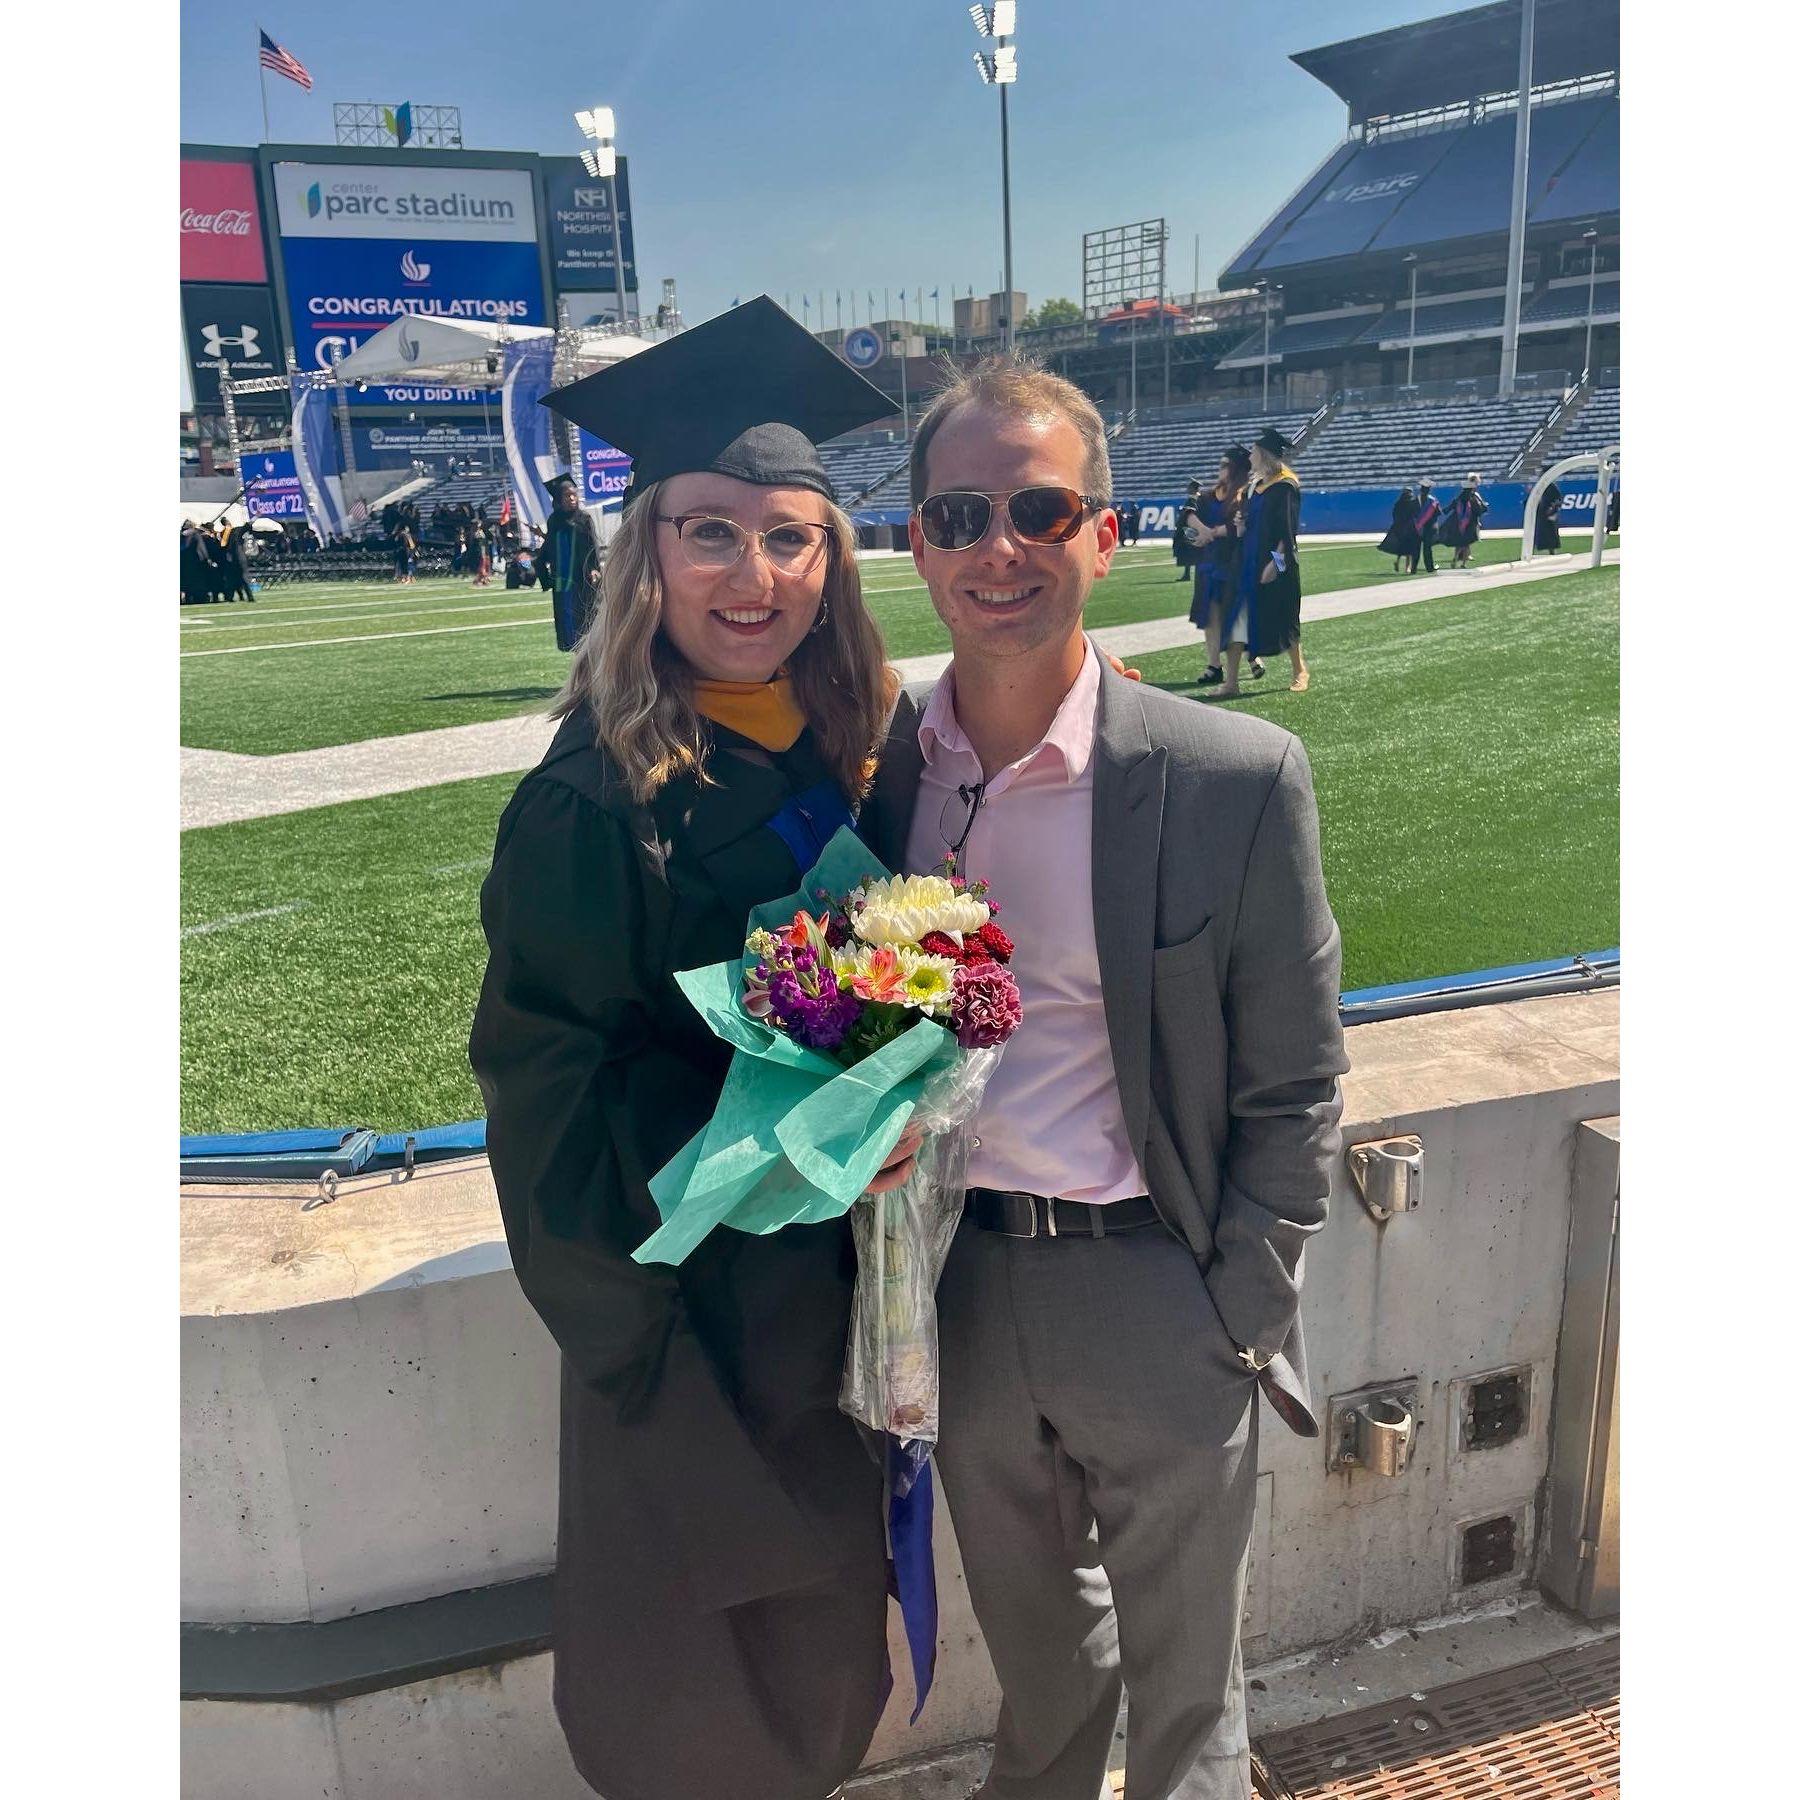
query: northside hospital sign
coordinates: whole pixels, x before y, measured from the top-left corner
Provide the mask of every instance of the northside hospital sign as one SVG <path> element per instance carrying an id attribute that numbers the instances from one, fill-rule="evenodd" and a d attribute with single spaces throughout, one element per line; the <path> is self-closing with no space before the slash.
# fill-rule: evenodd
<path id="1" fill-rule="evenodd" d="M 344 356 L 404 312 L 532 325 L 547 323 L 532 177 L 525 170 L 276 163 L 272 172 L 286 292 L 301 366 L 329 369 L 334 346 Z"/>

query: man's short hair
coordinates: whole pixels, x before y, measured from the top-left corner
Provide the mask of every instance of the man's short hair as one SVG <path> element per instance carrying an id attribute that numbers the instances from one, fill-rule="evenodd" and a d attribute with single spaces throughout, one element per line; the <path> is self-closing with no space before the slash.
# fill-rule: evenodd
<path id="1" fill-rule="evenodd" d="M 1005 414 L 1042 419 L 1062 418 L 1075 427 L 1084 445 L 1082 480 L 1087 494 L 1105 503 L 1111 500 L 1112 482 L 1104 421 L 1090 397 L 1071 381 L 1052 373 L 1032 359 L 1015 353 L 990 355 L 965 372 L 951 371 L 950 379 L 934 399 L 915 432 L 910 457 L 910 492 L 913 507 L 927 499 L 926 466 L 931 441 L 950 415 L 966 405 L 983 406 Z"/>

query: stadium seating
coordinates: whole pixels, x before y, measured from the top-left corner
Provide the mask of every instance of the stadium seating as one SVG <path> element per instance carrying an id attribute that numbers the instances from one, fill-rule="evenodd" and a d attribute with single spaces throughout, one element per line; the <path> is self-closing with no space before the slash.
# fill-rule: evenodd
<path id="1" fill-rule="evenodd" d="M 1113 442 L 1110 451 L 1114 495 L 1121 499 L 1180 494 L 1193 477 L 1209 482 L 1216 473 L 1221 453 L 1228 444 L 1247 441 L 1265 424 L 1272 423 L 1286 435 L 1293 437 L 1312 415 L 1298 412 L 1245 418 L 1194 418 L 1170 421 L 1149 420 L 1138 423 Z"/>
<path id="2" fill-rule="evenodd" d="M 1472 399 L 1437 405 L 1346 407 L 1335 415 L 1295 462 L 1305 484 L 1310 489 L 1397 486 L 1426 478 L 1453 489 L 1471 469 L 1490 481 L 1498 479 L 1544 417 L 1552 401 L 1541 392 L 1504 399 Z"/>
<path id="3" fill-rule="evenodd" d="M 849 503 L 892 472 L 907 457 L 907 443 L 898 431 L 872 438 L 865 435 L 829 441 L 819 446 L 820 459 L 841 503 Z"/>
<path id="4" fill-rule="evenodd" d="M 1620 390 L 1616 387 L 1594 389 L 1579 415 L 1564 432 L 1554 452 L 1554 458 L 1599 450 L 1620 440 Z"/>
<path id="5" fill-rule="evenodd" d="M 1424 340 L 1435 335 L 1468 332 L 1500 331 L 1503 322 L 1504 300 L 1499 294 L 1435 304 L 1420 300 L 1415 324 L 1410 306 L 1402 304 L 1394 307 L 1374 322 L 1361 341 L 1370 344 L 1403 341 L 1411 335 Z"/>
<path id="6" fill-rule="evenodd" d="M 1586 319 L 1588 307 L 1588 287 L 1585 280 L 1546 289 L 1526 304 L 1522 312 L 1522 323 L 1529 325 L 1553 321 Z M 1595 318 L 1617 318 L 1619 311 L 1620 287 L 1618 276 L 1598 279 L 1594 284 L 1593 305 Z"/>

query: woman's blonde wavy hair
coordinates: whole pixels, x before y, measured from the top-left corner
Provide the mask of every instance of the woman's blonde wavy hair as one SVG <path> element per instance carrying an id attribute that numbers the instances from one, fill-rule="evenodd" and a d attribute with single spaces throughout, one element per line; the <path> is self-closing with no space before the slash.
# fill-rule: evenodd
<path id="1" fill-rule="evenodd" d="M 599 744 L 617 763 L 639 804 L 647 802 L 670 781 L 689 774 L 707 782 L 708 728 L 692 703 L 693 670 L 661 631 L 663 588 L 654 532 L 661 483 L 634 494 L 608 550 L 598 605 L 588 629 L 576 646 L 569 675 L 551 710 L 557 718 L 588 708 Z M 862 597 L 854 528 L 844 511 L 827 501 L 828 540 L 824 623 L 801 642 L 788 661 L 787 673 L 823 760 L 847 796 L 854 800 L 864 795 L 900 681 L 887 662 L 883 641 Z"/>

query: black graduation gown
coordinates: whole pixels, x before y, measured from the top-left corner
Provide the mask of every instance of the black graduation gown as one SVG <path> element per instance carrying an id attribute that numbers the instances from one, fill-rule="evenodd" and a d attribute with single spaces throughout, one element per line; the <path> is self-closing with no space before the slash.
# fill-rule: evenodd
<path id="1" fill-rule="evenodd" d="M 1244 547 L 1242 581 L 1255 584 L 1252 596 L 1252 642 L 1247 646 L 1252 656 L 1264 656 L 1289 650 L 1300 638 L 1301 586 L 1297 540 L 1301 494 L 1296 481 L 1282 477 L 1251 493 L 1261 505 L 1246 504 L 1247 525 L 1253 517 L 1254 542 L 1247 536 Z M 1267 582 L 1261 579 L 1279 549 L 1286 568 L 1277 569 Z"/>
<path id="2" fill-rule="evenodd" d="M 1185 569 L 1193 567 L 1198 559 L 1197 547 L 1190 542 L 1186 535 L 1186 528 L 1197 515 L 1196 502 L 1186 500 L 1177 511 L 1173 533 L 1172 552 L 1178 567 Z"/>
<path id="3" fill-rule="evenodd" d="M 1420 508 L 1416 498 L 1409 498 L 1403 495 L 1395 500 L 1390 528 L 1377 547 L 1380 552 L 1396 557 L 1416 555 L 1419 548 L 1419 534 L 1416 522 Z"/>
<path id="4" fill-rule="evenodd" d="M 553 510 L 547 523 L 545 538 L 536 562 L 540 586 L 553 594 L 553 621 L 558 649 L 566 653 L 572 651 L 588 627 L 598 597 L 596 579 L 600 565 L 600 547 L 593 519 L 579 508 L 571 514 Z M 562 532 L 574 534 L 567 567 L 568 585 L 557 587 L 559 536 Z"/>
<path id="5" fill-rule="evenodd" d="M 634 805 L 578 712 L 506 807 L 481 905 L 491 955 L 473 1026 L 470 1057 L 487 1105 L 489 1153 L 516 1274 L 563 1351 L 558 1557 L 553 1614 L 554 1700 L 578 1770 L 608 1800 L 821 1800 L 861 1762 L 886 1699 L 885 1556 L 880 1471 L 836 1403 L 855 1267 L 847 1220 L 755 1237 L 719 1228 L 678 1267 L 633 1264 L 628 1254 L 659 1222 L 646 1183 L 710 1115 L 730 1057 L 673 984 L 671 973 L 738 953 L 749 907 L 794 890 L 802 870 L 766 820 L 825 774 L 808 737 L 775 757 L 716 727 L 711 786 L 674 782 L 647 808 Z"/>
<path id="6" fill-rule="evenodd" d="M 1540 552 L 1560 552 L 1560 513 L 1564 498 L 1560 489 L 1553 481 L 1546 489 L 1541 498 L 1534 526 L 1534 549 Z"/>

